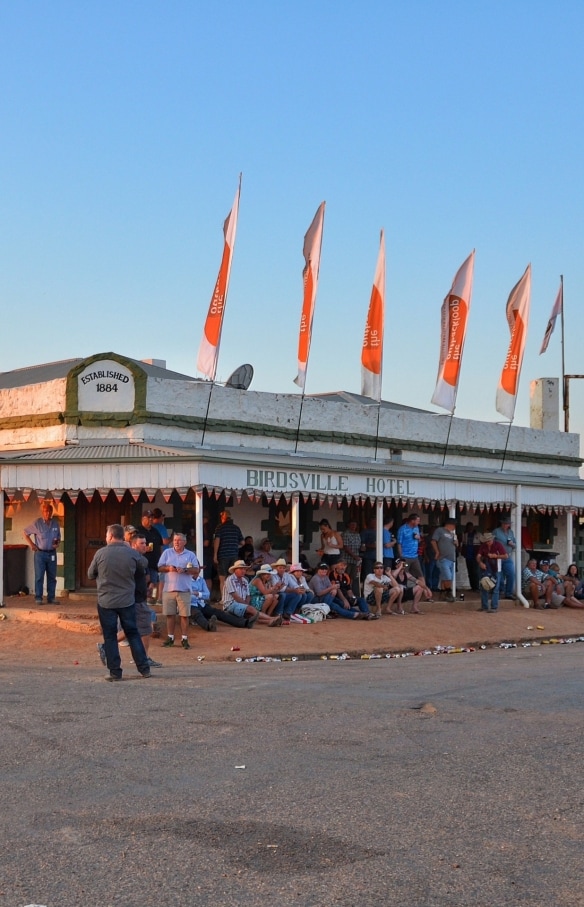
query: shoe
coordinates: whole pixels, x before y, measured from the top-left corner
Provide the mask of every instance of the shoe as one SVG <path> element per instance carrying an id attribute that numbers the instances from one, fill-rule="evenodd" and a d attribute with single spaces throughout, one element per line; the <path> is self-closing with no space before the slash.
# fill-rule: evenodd
<path id="1" fill-rule="evenodd" d="M 121 647 L 129 647 L 129 642 L 125 639 L 120 641 L 119 641 L 118 645 Z"/>
<path id="2" fill-rule="evenodd" d="M 55 604 L 55 600 L 53 599 L 51 600 L 47 599 L 47 604 L 50 605 Z"/>
<path id="3" fill-rule="evenodd" d="M 163 666 L 162 664 L 156 661 L 149 657 L 148 658 L 148 664 L 151 668 L 154 667 L 159 668 Z"/>
<path id="4" fill-rule="evenodd" d="M 281 626 L 283 623 L 283 619 L 281 615 L 274 618 L 269 625 L 270 626 L 272 627 L 277 626 Z"/>
<path id="5" fill-rule="evenodd" d="M 110 674 L 106 675 L 105 680 L 109 682 L 113 682 L 122 681 L 122 676 L 120 675 L 114 675 L 110 673 Z"/>
<path id="6" fill-rule="evenodd" d="M 107 666 L 107 663 L 105 651 L 105 647 L 103 643 L 98 643 L 97 646 L 98 653 L 101 661 L 104 666 Z"/>
<path id="7" fill-rule="evenodd" d="M 182 638 L 181 643 L 181 644 L 184 649 L 188 649 L 190 648 L 190 644 L 188 640 L 188 638 Z"/>
<path id="8" fill-rule="evenodd" d="M 35 599 L 35 604 L 38 605 L 42 605 L 43 603 L 42 599 Z"/>
<path id="9" fill-rule="evenodd" d="M 449 594 L 444 596 L 443 595 L 443 600 L 449 603 L 454 603 L 456 600 L 453 595 Z"/>
<path id="10" fill-rule="evenodd" d="M 148 670 L 140 674 L 141 678 L 144 679 L 150 679 L 152 676 L 150 670 Z"/>
<path id="11" fill-rule="evenodd" d="M 173 647 L 174 645 L 174 638 L 169 636 L 162 645 L 164 647 Z"/>
<path id="12" fill-rule="evenodd" d="M 208 622 L 208 626 L 207 630 L 210 632 L 216 632 L 217 630 L 217 619 L 216 615 L 212 615 Z"/>

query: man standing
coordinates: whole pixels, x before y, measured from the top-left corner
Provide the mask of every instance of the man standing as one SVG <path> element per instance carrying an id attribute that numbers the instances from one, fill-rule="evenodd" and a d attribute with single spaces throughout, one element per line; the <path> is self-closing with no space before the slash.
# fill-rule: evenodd
<path id="1" fill-rule="evenodd" d="M 191 611 L 191 582 L 196 570 L 197 576 L 200 568 L 196 555 L 192 552 L 186 549 L 186 536 L 182 533 L 174 532 L 173 537 L 173 544 L 171 549 L 164 550 L 158 565 L 159 572 L 164 574 L 165 578 L 163 593 L 163 614 L 167 619 L 167 638 L 162 646 L 169 647 L 174 646 L 174 635 L 177 612 L 179 616 L 182 636 L 181 644 L 184 649 L 190 649 L 188 638 L 188 623 Z"/>
<path id="2" fill-rule="evenodd" d="M 223 586 L 230 568 L 238 558 L 239 548 L 244 539 L 240 528 L 234 524 L 229 510 L 225 509 L 220 513 L 220 523 L 215 532 L 213 554 L 213 559 L 219 575 L 221 594 L 223 591 Z"/>
<path id="3" fill-rule="evenodd" d="M 485 532 L 482 537 L 482 543 L 478 549 L 477 560 L 481 576 L 480 583 L 481 606 L 480 610 L 484 612 L 493 613 L 498 611 L 501 574 L 501 563 L 508 557 L 501 543 L 495 540 L 493 533 Z M 491 589 L 485 588 L 484 579 L 491 579 L 494 584 Z M 491 598 L 491 608 L 489 612 L 489 594 Z"/>
<path id="4" fill-rule="evenodd" d="M 148 562 L 148 571 L 152 588 L 151 596 L 153 604 L 156 603 L 161 593 L 159 586 L 158 564 L 162 553 L 162 542 L 160 532 L 153 526 L 153 512 L 148 510 L 143 513 L 141 520 L 141 533 L 145 537 L 147 548 L 145 555 Z"/>
<path id="5" fill-rule="evenodd" d="M 511 521 L 507 516 L 500 520 L 500 525 L 493 533 L 495 540 L 501 543 L 508 557 L 502 563 L 501 592 L 501 597 L 513 600 L 516 598 L 515 593 L 515 580 L 516 576 L 515 567 L 515 552 L 517 545 L 515 536 L 511 526 Z"/>
<path id="6" fill-rule="evenodd" d="M 456 523 L 453 518 L 448 517 L 442 527 L 437 528 L 433 534 L 431 542 L 439 568 L 441 585 L 441 599 L 453 603 L 455 599 L 452 593 L 452 589 L 455 572 L 458 541 L 455 529 Z"/>
<path id="7" fill-rule="evenodd" d="M 56 589 L 57 567 L 56 552 L 61 540 L 61 535 L 58 521 L 53 516 L 53 507 L 45 500 L 41 505 L 41 517 L 24 529 L 24 535 L 34 554 L 35 590 L 35 604 L 43 604 L 43 589 L 45 572 L 47 579 L 47 604 L 54 604 Z"/>
<path id="8" fill-rule="evenodd" d="M 106 662 L 109 672 L 105 679 L 109 681 L 122 681 L 122 670 L 117 637 L 118 627 L 118 618 L 128 641 L 136 667 L 143 678 L 149 678 L 151 674 L 147 655 L 137 628 L 135 606 L 136 575 L 145 574 L 141 556 L 124 541 L 124 527 L 114 523 L 106 528 L 106 546 L 97 551 L 88 569 L 88 577 L 97 581 L 98 615 L 103 634 Z"/>
<path id="9" fill-rule="evenodd" d="M 423 573 L 418 556 L 420 540 L 420 518 L 418 514 L 412 513 L 400 527 L 397 536 L 397 551 L 400 558 L 404 559 L 408 563 L 410 572 L 415 578 L 423 578 Z"/>
<path id="10" fill-rule="evenodd" d="M 343 550 L 346 562 L 347 572 L 350 578 L 353 591 L 356 596 L 360 596 L 360 574 L 362 561 L 360 552 L 361 544 L 361 537 L 358 531 L 358 524 L 356 520 L 350 520 L 347 525 L 347 528 L 342 532 Z"/>

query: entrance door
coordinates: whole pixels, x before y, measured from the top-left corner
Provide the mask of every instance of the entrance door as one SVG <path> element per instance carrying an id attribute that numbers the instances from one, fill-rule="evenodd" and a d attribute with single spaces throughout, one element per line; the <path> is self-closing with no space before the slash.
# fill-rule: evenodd
<path id="1" fill-rule="evenodd" d="M 104 502 L 96 493 L 90 502 L 80 494 L 76 506 L 76 589 L 95 588 L 96 583 L 87 577 L 87 570 L 97 550 L 105 545 L 105 538 L 107 526 L 113 523 L 130 523 L 132 500 L 128 492 L 120 503 L 111 491 Z"/>

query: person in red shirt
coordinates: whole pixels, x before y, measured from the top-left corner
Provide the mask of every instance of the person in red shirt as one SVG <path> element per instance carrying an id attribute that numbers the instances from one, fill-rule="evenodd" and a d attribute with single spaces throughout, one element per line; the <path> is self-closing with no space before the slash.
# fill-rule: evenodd
<path id="1" fill-rule="evenodd" d="M 477 558 L 480 573 L 480 577 L 481 611 L 489 612 L 489 595 L 490 597 L 490 614 L 498 611 L 501 576 L 501 562 L 508 557 L 502 544 L 496 540 L 491 532 L 485 532 L 482 537 L 482 542 L 478 549 Z M 483 581 L 489 577 L 495 584 L 491 590 L 483 588 Z"/>

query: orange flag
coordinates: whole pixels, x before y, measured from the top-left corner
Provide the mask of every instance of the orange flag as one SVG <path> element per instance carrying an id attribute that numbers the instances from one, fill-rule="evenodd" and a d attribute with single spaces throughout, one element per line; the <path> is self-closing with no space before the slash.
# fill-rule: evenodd
<path id="1" fill-rule="evenodd" d="M 443 301 L 441 313 L 441 341 L 437 383 L 431 402 L 454 413 L 467 326 L 471 305 L 475 251 L 473 250 L 455 275 L 450 291 Z"/>
<path id="2" fill-rule="evenodd" d="M 361 375 L 361 394 L 379 401 L 381 400 L 382 363 L 383 353 L 385 294 L 385 274 L 386 268 L 384 230 L 380 232 L 380 246 L 365 328 L 361 359 L 362 366 Z"/>
<path id="3" fill-rule="evenodd" d="M 310 348 L 312 325 L 317 289 L 323 229 L 325 202 L 322 202 L 304 238 L 303 253 L 305 260 L 305 265 L 303 272 L 304 294 L 300 325 L 298 351 L 298 375 L 293 381 L 304 390 L 307 366 Z"/>
<path id="4" fill-rule="evenodd" d="M 209 308 L 197 360 L 197 369 L 213 382 L 215 380 L 218 355 L 230 274 L 232 257 L 235 243 L 239 203 L 241 188 L 241 175 L 233 206 L 224 224 L 224 249 L 220 269 Z"/>
<path id="5" fill-rule="evenodd" d="M 530 306 L 531 276 L 531 265 L 529 264 L 520 280 L 513 289 L 508 299 L 506 311 L 511 337 L 508 351 L 501 375 L 496 397 L 496 408 L 499 413 L 511 421 L 513 419 L 523 357 L 527 336 Z"/>

